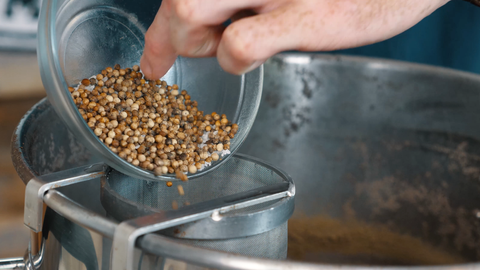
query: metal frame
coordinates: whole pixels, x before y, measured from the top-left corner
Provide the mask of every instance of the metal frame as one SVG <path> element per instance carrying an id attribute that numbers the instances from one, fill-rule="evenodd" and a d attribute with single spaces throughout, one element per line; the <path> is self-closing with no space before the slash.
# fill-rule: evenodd
<path id="1" fill-rule="evenodd" d="M 104 163 L 99 163 L 78 168 L 67 170 L 33 178 L 27 183 L 25 194 L 24 219 L 24 224 L 34 232 L 38 233 L 42 231 L 43 217 L 43 199 L 45 195 L 49 190 L 95 179 L 104 175 L 108 168 Z"/>
<path id="2" fill-rule="evenodd" d="M 201 266 L 219 269 L 246 270 L 264 270 L 269 269 L 288 270 L 292 269 L 305 270 L 384 270 L 429 270 L 433 269 L 442 270 L 452 269 L 461 270 L 470 270 L 479 269 L 478 264 L 467 264 L 446 266 L 424 267 L 377 267 L 339 266 L 276 260 L 256 258 L 203 248 L 192 246 L 161 235 L 150 233 L 140 237 L 136 242 L 135 246 L 148 253 L 190 263 Z M 88 229 L 99 233 L 108 238 L 113 239 L 119 223 L 113 220 L 107 218 L 76 203 L 58 191 L 53 189 L 44 194 L 43 199 L 46 205 L 56 212 L 73 222 Z M 23 258 L 15 258 L 0 261 L 0 270 L 29 269 L 38 269 L 43 259 L 43 245 L 38 254 L 33 257 L 33 264 L 29 262 L 29 257 Z M 257 162 L 261 165 L 265 166 L 290 181 L 290 177 L 281 171 L 257 159 L 242 155 L 236 153 L 236 156 L 249 160 Z"/>
<path id="3" fill-rule="evenodd" d="M 46 243 L 42 242 L 39 252 L 33 256 L 31 250 L 31 244 L 25 253 L 24 257 L 3 259 L 0 260 L 0 270 L 17 270 L 21 269 L 28 270 L 34 270 L 39 269 L 44 259 L 45 244 Z"/>
<path id="4" fill-rule="evenodd" d="M 135 266 L 134 259 L 134 250 L 137 240 L 143 236 L 160 230 L 210 217 L 214 221 L 222 220 L 222 215 L 230 211 L 244 208 L 267 202 L 295 196 L 295 185 L 289 176 L 269 165 L 263 164 L 279 174 L 286 182 L 264 186 L 259 188 L 184 207 L 179 210 L 166 211 L 125 221 L 117 225 L 99 215 L 95 214 L 69 199 L 54 189 L 99 178 L 107 175 L 110 169 L 104 162 L 90 165 L 33 178 L 27 183 L 25 201 L 24 224 L 34 232 L 25 258 L 12 259 L 0 261 L 0 269 L 38 269 L 43 259 L 43 245 L 37 255 L 36 250 L 38 233 L 42 231 L 43 219 L 43 206 L 44 202 L 55 211 L 73 221 L 113 239 L 113 245 L 111 263 L 111 269 L 118 269 L 133 270 Z M 247 156 L 239 155 L 241 158 L 259 163 L 263 163 Z"/>
<path id="5" fill-rule="evenodd" d="M 270 201 L 294 196 L 295 192 L 294 187 L 292 183 L 280 183 L 266 186 L 245 192 L 232 195 L 185 207 L 178 210 L 167 211 L 162 213 L 158 213 L 130 220 L 120 223 L 115 230 L 113 241 L 112 260 L 112 264 L 111 269 L 118 269 L 133 270 L 135 265 L 133 254 L 136 240 L 141 236 L 150 233 L 186 223 L 210 217 L 214 220 L 220 220 L 223 214 L 233 210 L 240 209 Z"/>
<path id="6" fill-rule="evenodd" d="M 202 239 L 209 240 L 231 239 L 255 235 L 267 232 L 287 222 L 293 213 L 294 209 L 294 198 L 286 198 L 268 203 L 268 206 L 255 209 L 245 209 L 240 213 L 236 212 L 223 215 L 221 220 L 215 220 L 207 218 L 162 230 L 162 235 L 169 236 L 176 238 L 200 240 Z M 116 189 L 111 184 L 124 181 L 132 181 L 129 177 L 125 176 L 117 177 L 122 174 L 113 170 L 108 176 L 101 179 L 101 184 L 103 191 L 101 197 L 101 204 L 107 211 L 112 218 L 123 221 L 143 216 L 148 216 L 156 213 L 165 212 L 156 208 L 138 204 L 135 200 L 131 200 L 118 193 Z M 130 211 L 136 211 L 134 215 Z"/>
<path id="7" fill-rule="evenodd" d="M 429 270 L 433 269 L 440 270 L 454 269 L 459 270 L 470 270 L 479 269 L 478 264 L 469 264 L 445 266 L 428 267 L 382 267 L 374 266 L 368 267 L 324 265 L 318 264 L 287 261 L 264 259 L 250 257 L 219 251 L 212 250 L 181 243 L 173 239 L 156 234 L 148 234 L 139 238 L 135 246 L 151 254 L 170 258 L 201 266 L 219 269 L 244 270 L 265 270 L 269 269 L 288 270 L 292 269 L 299 270 L 340 270 Z M 45 195 L 44 202 L 51 208 L 58 213 L 66 217 L 73 222 L 86 228 L 101 233 L 106 237 L 113 238 L 114 232 L 119 224 L 79 205 L 56 190 L 52 190 Z"/>
<path id="8" fill-rule="evenodd" d="M 89 165 L 69 170 L 62 171 L 32 178 L 28 183 L 26 187 L 24 213 L 24 224 L 32 231 L 29 246 L 24 258 L 15 258 L 0 260 L 0 270 L 15 269 L 26 269 L 30 270 L 39 269 L 43 261 L 44 255 L 44 242 L 41 243 L 40 251 L 38 248 L 38 238 L 39 234 L 42 230 L 43 222 L 43 209 L 45 196 L 53 192 L 54 189 L 99 178 L 104 175 L 108 171 L 109 167 L 103 163 L 96 163 L 98 164 Z M 79 205 L 77 209 L 81 212 L 83 208 Z"/>

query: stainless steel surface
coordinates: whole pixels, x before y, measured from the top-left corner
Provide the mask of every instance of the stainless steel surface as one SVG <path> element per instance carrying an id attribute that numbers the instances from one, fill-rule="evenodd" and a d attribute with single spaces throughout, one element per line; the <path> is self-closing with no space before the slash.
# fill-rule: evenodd
<path id="1" fill-rule="evenodd" d="M 45 245 L 43 241 L 37 254 L 33 255 L 28 249 L 24 257 L 13 258 L 5 259 L 0 259 L 0 270 L 35 270 L 40 269 L 43 262 L 44 257 Z"/>
<path id="2" fill-rule="evenodd" d="M 72 169 L 101 162 L 99 158 L 93 155 L 87 150 L 85 146 L 78 142 L 75 137 L 65 126 L 60 120 L 55 112 L 47 100 L 44 99 L 31 108 L 27 113 L 28 117 L 21 118 L 19 125 L 24 128 L 17 128 L 12 137 L 11 156 L 15 169 L 24 183 L 27 184 L 32 178 L 50 173 Z M 44 145 L 36 143 L 37 138 L 47 138 L 50 144 L 47 150 Z M 25 149 L 29 149 L 29 154 L 25 155 Z M 42 125 L 36 124 L 42 120 Z"/>
<path id="3" fill-rule="evenodd" d="M 296 205 L 297 213 L 309 217 L 322 216 L 333 217 L 347 224 L 350 219 L 376 226 L 381 225 L 392 231 L 408 235 L 445 250 L 450 254 L 460 254 L 467 262 L 480 260 L 480 223 L 477 217 L 480 201 L 478 180 L 480 176 L 480 135 L 479 76 L 447 69 L 392 61 L 350 57 L 295 54 L 275 56 L 267 62 L 262 104 L 252 131 L 240 151 L 259 158 L 284 169 L 296 181 L 297 193 Z M 346 258 L 358 263 L 363 262 L 347 254 Z"/>
<path id="4" fill-rule="evenodd" d="M 175 240 L 162 236 L 154 234 L 149 234 L 138 240 L 138 246 L 144 250 L 152 254 L 157 254 L 161 251 L 162 255 L 197 265 L 201 265 L 218 269 L 236 269 L 240 270 L 255 269 L 259 270 L 268 269 L 295 269 L 304 270 L 315 269 L 319 270 L 328 269 L 355 269 L 359 270 L 384 269 L 396 270 L 405 269 L 417 270 L 440 269 L 452 269 L 452 266 L 418 267 L 377 267 L 373 266 L 369 267 L 354 266 L 352 267 L 346 266 L 322 265 L 307 263 L 289 262 L 274 260 L 259 259 L 231 254 L 219 251 L 204 249 L 183 244 Z M 56 205 L 59 212 L 67 212 L 71 211 L 70 207 L 74 203 L 68 202 Z M 479 268 L 477 264 L 465 264 L 463 265 L 455 265 L 454 269 L 464 270 L 477 269 Z M 50 207 L 50 200 L 55 200 L 61 195 L 54 191 L 48 194 L 46 202 Z M 79 223 L 87 226 L 96 225 L 83 222 L 80 216 L 73 216 L 71 222 Z M 63 229 L 68 230 L 69 226 Z M 69 224 L 74 226 L 74 223 Z"/>
<path id="5" fill-rule="evenodd" d="M 28 246 L 28 252 L 33 256 L 37 255 L 39 251 L 40 245 L 40 241 L 41 237 L 40 233 L 30 230 L 30 240 Z"/>
<path id="6" fill-rule="evenodd" d="M 23 270 L 25 267 L 24 259 L 22 257 L 18 258 L 0 259 L 0 270 L 18 270 L 22 269 Z"/>
<path id="7" fill-rule="evenodd" d="M 103 176 L 108 167 L 102 163 L 98 163 L 64 171 L 54 173 L 32 178 L 26 186 L 25 197 L 24 220 L 24 224 L 33 231 L 38 233 L 42 230 L 43 220 L 43 199 L 45 195 L 49 190 L 88 181 Z"/>
<path id="8" fill-rule="evenodd" d="M 211 217 L 215 221 L 220 221 L 223 215 L 228 212 L 266 203 L 272 201 L 294 196 L 295 190 L 293 183 L 287 178 L 290 182 L 275 184 L 201 203 L 197 203 L 183 208 L 178 211 L 169 211 L 138 218 L 121 223 L 115 230 L 113 245 L 111 269 L 133 269 L 136 262 L 134 255 L 135 242 L 140 236 L 175 226 Z M 27 184 L 25 210 L 25 224 L 36 232 L 41 232 L 43 221 L 43 200 L 53 191 L 49 189 L 63 187 L 102 177 L 107 169 L 106 165 L 100 163 L 32 178 Z M 76 209 L 77 214 L 86 217 L 81 222 L 91 229 L 100 228 L 97 223 L 109 226 L 108 222 L 96 215 L 88 214 L 81 207 L 69 206 L 67 213 L 60 212 L 63 216 L 72 218 L 72 214 Z M 68 199 L 63 198 L 63 204 L 69 203 Z M 291 211 L 284 220 L 285 223 L 291 215 Z M 54 202 L 52 208 L 59 210 Z M 241 229 L 242 225 L 234 224 Z M 62 196 L 55 201 L 61 201 Z"/>
<path id="9" fill-rule="evenodd" d="M 381 230 L 387 229 L 398 234 L 410 236 L 420 242 L 444 250 L 443 257 L 458 253 L 463 260 L 455 264 L 422 266 L 408 261 L 375 261 L 375 254 L 369 254 L 373 259 L 372 266 L 360 266 L 363 262 L 340 250 L 320 250 L 326 255 L 320 264 L 252 258 L 197 247 L 182 241 L 155 234 L 149 234 L 138 239 L 137 254 L 162 254 L 159 263 L 165 257 L 201 266 L 222 269 L 448 269 L 478 269 L 479 230 L 478 211 L 480 203 L 478 178 L 480 126 L 476 125 L 480 119 L 479 92 L 480 78 L 476 75 L 451 70 L 405 63 L 372 59 L 301 54 L 278 55 L 266 63 L 264 99 L 256 122 L 242 151 L 255 155 L 285 169 L 296 180 L 297 198 L 295 213 L 289 223 L 289 227 L 304 216 L 325 216 L 335 220 L 341 225 L 353 219 Z M 53 211 L 47 212 L 49 216 L 47 247 L 50 269 L 58 269 L 58 264 L 69 262 L 70 269 L 88 264 L 109 267 L 103 258 L 109 256 L 108 238 L 78 226 L 93 227 L 71 217 L 65 219 Z M 81 183 L 75 190 L 68 187 L 61 191 L 70 199 L 96 213 L 104 213 L 99 200 L 100 182 Z M 43 129 L 53 127 L 55 116 L 47 105 L 40 105 L 42 113 L 35 111 L 30 116 L 37 121 L 24 120 L 25 130 L 17 133 L 32 134 L 35 125 L 41 125 Z M 25 151 L 28 166 L 19 167 L 21 175 L 29 175 L 35 170 L 62 170 L 62 166 L 43 168 L 41 151 Z M 361 248 L 365 251 L 383 240 L 380 235 L 375 235 L 371 241 L 361 242 L 362 233 L 352 241 L 342 235 L 323 239 L 334 246 L 343 243 Z M 16 140 L 13 148 L 35 149 L 33 136 Z M 38 137 L 55 139 L 57 133 L 69 137 L 63 126 L 59 125 Z M 398 246 L 391 242 L 384 249 L 397 248 L 399 252 L 415 253 L 417 245 Z M 69 144 L 76 145 L 73 136 L 70 142 L 62 141 L 63 152 L 70 152 Z M 77 167 L 88 163 L 91 156 L 85 155 L 76 162 Z M 91 191 L 92 197 L 86 198 L 78 194 L 79 189 Z M 328 258 L 344 254 L 343 261 L 331 263 Z M 67 204 L 54 205 L 60 213 L 71 206 Z M 59 141 L 54 145 L 55 153 L 59 153 Z M 313 234 L 310 241 L 318 241 Z"/>
<path id="10" fill-rule="evenodd" d="M 267 186 L 290 182 L 294 190 L 290 177 L 275 168 L 259 160 L 245 157 L 241 157 L 232 162 L 228 163 L 199 181 L 191 181 L 181 184 L 186 196 L 179 196 L 175 190 L 176 186 L 168 187 L 162 182 L 143 181 L 129 177 L 115 171 L 110 172 L 108 177 L 103 178 L 101 183 L 102 187 L 101 198 L 102 204 L 108 215 L 119 221 L 123 221 L 157 213 L 162 213 L 172 209 L 172 201 L 176 201 L 179 206 L 190 204 L 202 204 L 214 199 L 245 192 Z M 161 234 L 179 238 L 201 240 L 227 239 L 238 238 L 264 233 L 284 224 L 292 214 L 294 207 L 294 198 L 287 198 L 244 209 L 239 209 L 222 214 L 221 220 L 204 219 L 163 230 Z"/>
<path id="11" fill-rule="evenodd" d="M 115 221 L 108 219 L 96 212 L 86 209 L 82 206 L 55 190 L 51 190 L 50 192 L 45 195 L 44 200 L 46 204 L 56 212 L 61 212 L 63 216 L 77 223 L 109 238 L 113 238 L 115 228 L 117 224 Z M 63 206 L 68 205 L 68 208 Z"/>
<path id="12" fill-rule="evenodd" d="M 174 175 L 154 176 L 152 172 L 141 169 L 128 163 L 115 154 L 98 139 L 87 125 L 74 105 L 67 87 L 78 84 L 81 79 L 96 74 L 106 67 L 117 63 L 123 66 L 131 66 L 138 64 L 144 45 L 144 33 L 152 21 L 161 1 L 143 1 L 139 2 L 106 0 L 104 1 L 88 0 L 81 1 L 47 0 L 43 2 L 39 21 L 38 54 L 41 75 L 49 100 L 63 121 L 77 137 L 79 141 L 93 153 L 116 170 L 136 178 L 154 180 L 176 180 Z M 179 58 L 164 78 L 170 84 L 178 84 L 180 88 L 188 90 L 192 98 L 200 104 L 199 109 L 208 113 L 215 112 L 224 113 L 241 127 L 231 143 L 230 150 L 234 154 L 246 137 L 253 123 L 259 106 L 262 89 L 263 66 L 243 76 L 233 76 L 223 71 L 215 59 L 195 59 Z M 216 168 L 228 160 L 230 156 L 227 156 L 206 169 L 190 176 L 191 179 L 199 177 Z"/>
<path id="13" fill-rule="evenodd" d="M 176 227 L 169 231 L 161 232 L 171 236 L 193 239 L 191 243 L 204 245 L 208 243 L 208 247 L 225 249 L 227 244 L 232 249 L 253 254 L 263 254 L 268 257 L 275 256 L 280 248 L 279 258 L 286 256 L 286 248 L 282 248 L 286 243 L 287 226 L 282 226 L 292 214 L 294 208 L 293 199 L 285 199 L 261 206 L 255 209 L 236 211 L 232 214 L 224 214 L 220 222 L 207 219 Z M 39 104 L 30 112 L 29 116 L 22 120 L 20 125 L 26 128 L 17 130 L 14 140 L 14 145 L 22 145 L 21 148 L 11 148 L 17 169 L 20 173 L 24 172 L 23 180 L 32 177 L 31 173 L 35 170 L 21 168 L 32 168 L 44 175 L 50 171 L 58 171 L 61 166 L 68 168 L 75 166 L 75 161 L 79 164 L 89 164 L 97 161 L 71 135 L 59 121 L 50 121 L 57 118 L 51 107 Z M 169 194 L 170 199 L 160 195 L 165 204 L 170 205 L 172 200 L 177 200 L 181 205 L 186 197 L 193 204 L 203 199 L 233 194 L 268 184 L 277 183 L 289 178 L 280 171 L 257 160 L 249 162 L 239 160 L 228 167 L 221 168 L 211 175 L 204 181 L 199 182 L 193 181 L 183 184 L 186 191 L 190 195 L 175 199 L 177 193 L 167 189 L 166 185 L 159 182 L 147 182 L 127 177 L 113 170 L 111 179 L 116 186 L 114 190 L 118 191 L 117 186 L 121 185 L 132 191 L 137 184 L 146 185 L 141 188 L 145 191 L 149 186 L 153 195 Z M 125 208 L 125 204 L 120 204 L 125 198 L 108 190 L 109 185 L 103 184 L 102 199 L 105 193 L 111 195 L 102 202 L 108 209 L 109 215 L 114 211 L 124 213 L 134 213 L 136 217 L 157 212 L 158 208 L 148 213 L 144 212 L 136 213 Z M 277 236 L 276 246 L 270 245 L 259 236 L 253 237 L 253 235 L 264 234 L 264 240 Z M 235 170 L 235 177 L 240 180 L 230 183 L 224 180 L 233 176 L 229 173 L 228 168 Z M 245 244 L 237 246 L 241 243 L 252 243 L 256 240 L 258 248 L 254 249 Z M 226 241 L 211 241 L 213 239 L 230 239 L 237 238 L 236 242 L 232 240 Z M 24 149 L 28 149 L 32 156 L 24 154 Z M 34 142 L 39 138 L 48 138 L 38 143 Z M 123 216 L 123 220 L 132 218 L 135 216 Z M 135 209 L 140 210 L 142 205 L 134 205 Z M 208 239 L 209 241 L 196 241 L 196 239 Z M 150 198 L 150 194 L 145 194 L 145 199 Z M 278 226 L 282 227 L 278 230 L 271 231 Z M 81 199 L 89 205 L 88 199 Z M 46 120 L 39 129 L 38 123 L 44 122 Z M 46 144 L 51 150 L 45 151 Z M 240 177 L 249 174 L 248 178 Z M 264 169 L 257 165 L 262 164 Z M 219 193 L 218 188 L 223 189 Z"/>
<path id="14" fill-rule="evenodd" d="M 241 209 L 280 199 L 287 197 L 293 197 L 295 192 L 293 182 L 289 183 L 283 183 L 266 186 L 245 192 L 232 195 L 184 207 L 178 210 L 173 210 L 142 217 L 122 222 L 116 227 L 113 241 L 112 260 L 112 264 L 111 269 L 118 269 L 133 270 L 135 266 L 134 253 L 135 243 L 140 236 L 169 228 L 203 219 L 210 219 L 217 221 L 222 220 L 222 215 L 230 211 Z"/>
<path id="15" fill-rule="evenodd" d="M 32 254 L 32 253 L 29 246 L 29 248 L 26 253 L 24 257 L 25 270 L 35 270 L 40 269 L 43 263 L 45 256 L 45 243 L 43 240 L 41 243 L 37 254 Z"/>

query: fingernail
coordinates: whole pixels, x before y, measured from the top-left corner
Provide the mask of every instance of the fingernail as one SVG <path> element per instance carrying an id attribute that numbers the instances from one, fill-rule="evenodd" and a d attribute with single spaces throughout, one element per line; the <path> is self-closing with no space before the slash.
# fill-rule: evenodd
<path id="1" fill-rule="evenodd" d="M 256 61 L 241 73 L 243 74 L 247 73 L 255 69 L 261 65 L 262 65 L 264 61 L 263 61 L 259 60 L 261 61 Z"/>

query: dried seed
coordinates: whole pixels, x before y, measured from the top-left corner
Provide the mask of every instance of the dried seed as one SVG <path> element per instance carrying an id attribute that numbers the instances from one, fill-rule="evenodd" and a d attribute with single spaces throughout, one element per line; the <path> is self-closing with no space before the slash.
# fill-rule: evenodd
<path id="1" fill-rule="evenodd" d="M 180 185 L 177 186 L 177 187 L 179 195 L 182 196 L 185 194 L 184 191 L 183 187 Z"/>
<path id="2" fill-rule="evenodd" d="M 88 79 L 83 79 L 81 82 L 81 84 L 85 86 L 89 86 L 90 84 L 90 80 Z"/>
<path id="3" fill-rule="evenodd" d="M 177 171 L 176 172 L 176 177 L 182 181 L 187 181 L 188 179 L 188 178 L 184 173 L 179 170 Z"/>
<path id="4" fill-rule="evenodd" d="M 194 174 L 197 172 L 197 167 L 194 165 L 190 165 L 188 168 L 189 173 Z"/>
<path id="5" fill-rule="evenodd" d="M 178 204 L 175 200 L 173 201 L 172 202 L 172 208 L 173 210 L 177 210 L 178 208 Z"/>
<path id="6" fill-rule="evenodd" d="M 205 115 L 197 109 L 198 103 L 192 100 L 185 90 L 180 91 L 178 85 L 169 86 L 165 81 L 149 81 L 144 78 L 138 66 L 123 69 L 117 64 L 114 68 L 108 67 L 100 73 L 89 79 L 83 79 L 76 90 L 72 86 L 68 89 L 80 113 L 96 136 L 114 152 L 131 164 L 151 171 L 156 175 L 171 173 L 176 173 L 177 177 L 185 181 L 187 177 L 183 172 L 195 173 L 202 168 L 202 164 L 221 159 L 215 151 L 230 150 L 230 140 L 238 131 L 238 125 L 230 123 L 225 114 L 221 115 L 214 112 L 210 115 Z M 202 138 L 205 132 L 209 132 L 208 141 L 204 142 Z M 94 86 L 91 92 L 86 89 L 87 86 Z"/>

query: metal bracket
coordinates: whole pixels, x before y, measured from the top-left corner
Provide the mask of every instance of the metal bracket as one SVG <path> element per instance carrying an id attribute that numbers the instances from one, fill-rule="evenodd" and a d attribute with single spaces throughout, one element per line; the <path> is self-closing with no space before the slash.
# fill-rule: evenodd
<path id="1" fill-rule="evenodd" d="M 42 231 L 43 219 L 43 199 L 48 190 L 66 186 L 94 179 L 103 176 L 109 167 L 103 163 L 99 163 L 95 164 L 49 174 L 34 178 L 29 181 L 26 187 L 25 197 L 24 218 L 24 224 L 33 231 L 37 233 Z"/>
<path id="2" fill-rule="evenodd" d="M 38 252 L 35 256 L 33 256 L 29 246 L 24 256 L 24 257 L 4 259 L 0 259 L 0 270 L 35 270 L 40 269 L 44 259 L 45 245 L 45 241 L 42 241 L 40 248 Z"/>
<path id="3" fill-rule="evenodd" d="M 281 183 L 266 186 L 244 192 L 183 207 L 178 210 L 171 210 L 125 221 L 119 224 L 115 230 L 112 249 L 112 259 L 110 269 L 115 270 L 133 270 L 135 266 L 134 257 L 134 252 L 135 244 L 138 238 L 143 235 L 186 223 L 210 217 L 217 221 L 221 219 L 223 214 L 232 210 L 240 209 L 270 201 L 295 196 L 295 186 L 291 183 Z"/>

